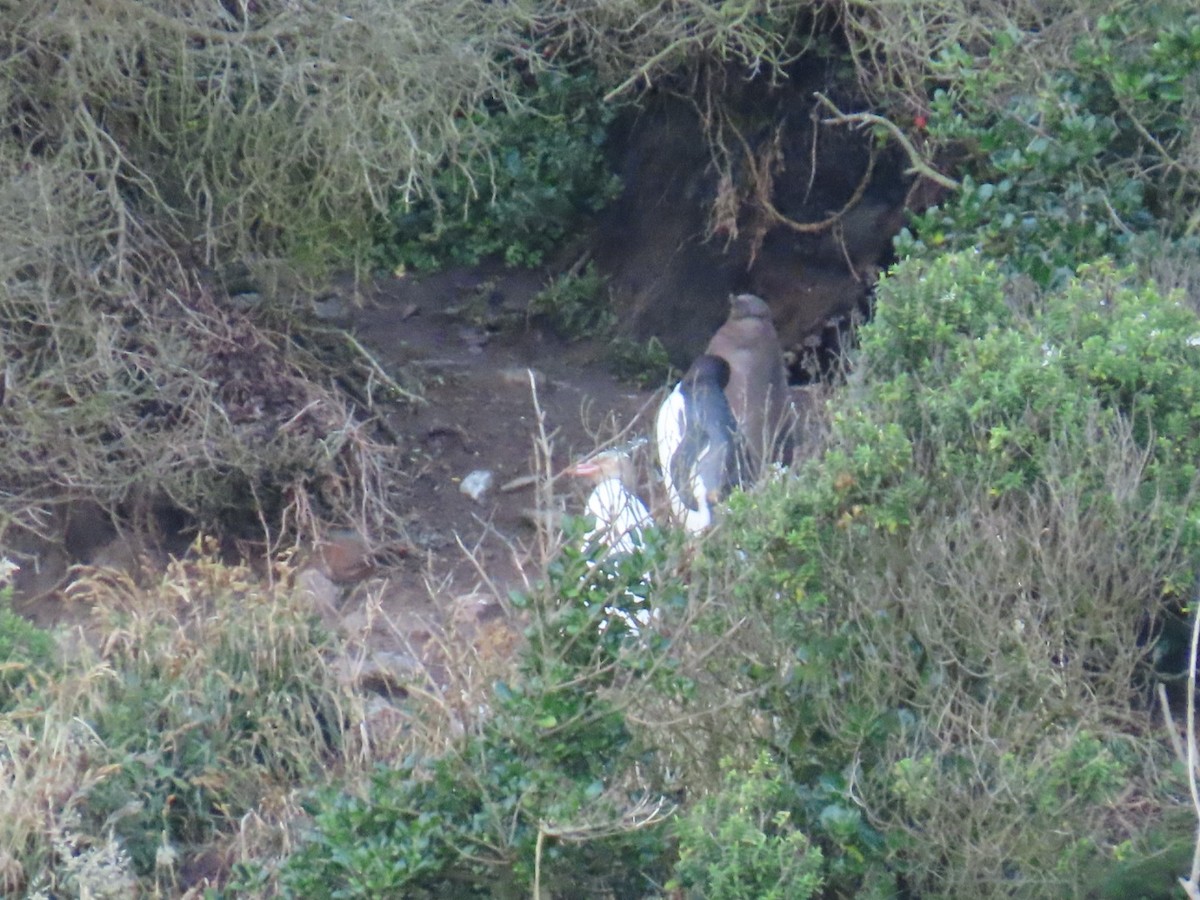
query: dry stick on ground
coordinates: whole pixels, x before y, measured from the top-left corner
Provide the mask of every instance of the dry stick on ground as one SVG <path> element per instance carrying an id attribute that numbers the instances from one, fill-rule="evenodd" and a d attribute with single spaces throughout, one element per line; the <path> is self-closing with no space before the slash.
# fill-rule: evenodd
<path id="1" fill-rule="evenodd" d="M 551 510 L 553 502 L 555 474 L 553 470 L 553 432 L 547 432 L 545 414 L 538 395 L 536 374 L 533 369 L 526 369 L 537 432 L 533 440 L 534 463 L 538 470 L 535 485 L 535 507 L 540 511 Z M 539 523 L 535 530 L 540 567 L 544 572 L 561 545 L 562 540 L 561 533 L 552 536 L 551 529 L 543 527 L 544 523 Z"/>

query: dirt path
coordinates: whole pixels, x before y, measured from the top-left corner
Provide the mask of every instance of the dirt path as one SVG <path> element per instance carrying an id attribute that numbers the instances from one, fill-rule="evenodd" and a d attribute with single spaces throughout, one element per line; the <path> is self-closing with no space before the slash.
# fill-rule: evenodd
<path id="1" fill-rule="evenodd" d="M 344 622 L 353 628 L 371 605 L 378 620 L 371 643 L 378 649 L 420 655 L 430 633 L 449 620 L 466 621 L 470 632 L 477 623 L 502 617 L 494 599 L 539 573 L 531 549 L 537 538 L 536 443 L 541 428 L 551 437 L 550 471 L 557 473 L 605 443 L 649 433 L 658 394 L 617 381 L 602 358 L 603 347 L 590 341 L 565 342 L 547 328 L 525 321 L 524 311 L 542 283 L 528 272 L 450 272 L 420 280 L 408 278 L 380 282 L 349 328 L 390 373 L 415 373 L 426 403 L 396 408 L 386 422 L 407 454 L 410 477 L 392 500 L 405 518 L 414 553 L 395 568 L 350 594 L 339 609 Z M 582 512 L 587 487 L 564 477 L 554 479 L 551 512 Z M 493 485 L 476 501 L 460 489 L 464 478 L 477 469 L 490 471 Z M 648 447 L 639 463 L 641 493 L 651 502 L 656 492 Z"/>

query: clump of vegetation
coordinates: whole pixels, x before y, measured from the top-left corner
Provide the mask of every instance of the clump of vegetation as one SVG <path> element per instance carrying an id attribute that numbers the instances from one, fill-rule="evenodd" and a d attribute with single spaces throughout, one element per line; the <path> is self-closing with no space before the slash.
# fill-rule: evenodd
<path id="1" fill-rule="evenodd" d="M 208 560 L 174 566 L 160 584 L 144 590 L 117 576 L 99 574 L 74 586 L 75 596 L 96 606 L 99 654 L 82 645 L 61 665 L 57 678 L 26 687 L 0 718 L 0 738 L 7 750 L 2 766 L 6 785 L 0 844 L 7 889 L 56 894 L 66 891 L 103 896 L 115 885 L 154 884 L 163 892 L 174 893 L 181 868 L 238 832 L 244 816 L 293 783 L 323 780 L 326 768 L 347 762 L 347 725 L 362 718 L 361 703 L 338 678 L 326 659 L 332 641 L 311 622 L 308 597 L 282 583 L 264 588 L 250 572 Z"/>
<path id="2" fill-rule="evenodd" d="M 821 854 L 793 824 L 788 807 L 795 796 L 784 776 L 765 753 L 754 762 L 749 771 L 741 772 L 726 761 L 728 771 L 720 791 L 702 799 L 675 825 L 680 846 L 673 887 L 687 890 L 687 896 L 712 900 L 804 900 L 815 895 L 821 886 Z"/>
<path id="3" fill-rule="evenodd" d="M 0 556 L 0 714 L 17 703 L 25 690 L 33 688 L 39 681 L 53 676 L 55 668 L 54 643 L 50 635 L 12 610 L 13 587 L 10 579 L 17 567 L 7 559 Z"/>
<path id="4" fill-rule="evenodd" d="M 591 262 L 582 271 L 566 273 L 552 280 L 530 303 L 529 316 L 546 318 L 556 331 L 569 340 L 588 338 L 608 338 L 616 325 L 616 316 L 607 300 L 607 282 Z"/>
<path id="5" fill-rule="evenodd" d="M 387 10 L 304 11 L 288 3 L 260 3 L 236 17 L 219 4 L 164 4 L 152 11 L 121 2 L 99 18 L 85 2 L 54 8 L 5 11 L 0 100 L 11 126 L 0 141 L 0 223 L 8 236 L 0 270 L 1 351 L 7 367 L 0 431 L 14 451 L 4 471 L 0 526 L 37 530 L 45 510 L 65 501 L 66 485 L 113 513 L 138 519 L 148 507 L 170 506 L 225 534 L 255 528 L 265 540 L 313 529 L 319 520 L 358 520 L 364 529 L 385 534 L 399 527 L 381 497 L 396 462 L 362 425 L 346 398 L 328 388 L 327 369 L 253 314 L 232 310 L 190 271 L 198 261 L 284 252 L 322 264 L 360 254 L 372 208 L 369 186 L 381 170 L 407 166 L 423 152 L 405 140 L 382 141 L 386 123 L 418 124 L 415 108 L 402 115 L 388 107 L 388 97 L 427 98 L 441 117 L 458 105 L 419 86 L 473 98 L 481 78 L 495 92 L 491 60 L 458 60 L 451 73 L 417 65 L 385 71 L 377 60 L 408 60 L 413 48 L 394 45 L 427 10 L 411 10 L 385 30 Z M 370 67 L 358 65 L 366 34 L 378 40 Z M 366 115 L 350 99 L 380 88 Z M 435 33 L 449 37 L 452 27 L 439 20 Z"/>
<path id="6" fill-rule="evenodd" d="M 1071 16 L 1045 32 L 1034 33 L 1010 22 L 985 44 L 986 53 L 968 50 L 965 44 L 945 46 L 929 67 L 941 83 L 922 115 L 922 138 L 935 146 L 961 148 L 965 173 L 961 190 L 951 200 L 914 221 L 917 242 L 905 243 L 906 253 L 925 248 L 942 251 L 973 246 L 1043 284 L 1066 282 L 1080 263 L 1107 255 L 1147 258 L 1162 253 L 1162 241 L 1196 239 L 1200 222 L 1193 213 L 1200 191 L 1198 86 L 1200 82 L 1200 16 L 1182 5 L 1113 9 L 1096 17 L 1088 28 L 1073 28 Z"/>
<path id="7" fill-rule="evenodd" d="M 599 101 L 600 84 L 593 74 L 561 68 L 527 75 L 534 87 L 521 89 L 522 105 L 509 108 L 485 104 L 470 113 L 479 128 L 474 141 L 445 162 L 432 181 L 430 192 L 418 199 L 403 194 L 393 201 L 386 228 L 377 239 L 377 254 L 385 265 L 429 269 L 452 263 L 471 265 L 488 256 L 499 255 L 510 265 L 536 265 L 580 223 L 614 197 L 619 186 L 604 154 L 608 128 L 617 107 Z"/>
<path id="8" fill-rule="evenodd" d="M 232 11 L 219 3 L 164 2 L 149 14 L 139 5 L 121 2 L 99 18 L 86 2 L 5 13 L 7 53 L 3 69 L 5 107 L 14 126 L 5 142 L 20 160 L 28 151 L 37 167 L 61 167 L 94 174 L 97 199 L 131 223 L 144 217 L 152 229 L 169 229 L 171 212 L 185 240 L 198 240 L 211 254 L 282 251 L 319 265 L 365 252 L 373 218 L 392 198 L 394 185 L 403 197 L 428 193 L 440 164 L 477 140 L 481 122 L 471 114 L 487 102 L 516 105 L 517 71 L 497 58 L 498 46 L 518 47 L 525 21 L 505 7 L 441 0 L 417 3 L 400 10 L 384 3 L 359 0 L 336 10 L 268 0 Z M 131 243 L 122 262 L 135 266 L 139 247 Z"/>
<path id="9" fill-rule="evenodd" d="M 514 598 L 534 616 L 515 681 L 498 682 L 475 729 L 436 755 L 377 772 L 362 792 L 329 790 L 312 799 L 314 831 L 286 864 L 280 877 L 287 890 L 305 896 L 336 894 L 438 896 L 452 883 L 461 897 L 521 897 L 540 890 L 551 896 L 615 892 L 621 896 L 643 896 L 664 868 L 664 820 L 671 807 L 650 778 L 654 751 L 636 740 L 623 711 L 653 684 L 661 691 L 672 679 L 663 666 L 664 639 L 649 629 L 639 636 L 613 607 L 671 606 L 675 585 L 667 573 L 666 546 L 652 535 L 638 552 L 606 561 L 579 549 L 587 524 L 579 520 L 569 527 L 542 588 L 534 595 Z M 664 580 L 646 578 L 647 571 L 659 572 Z"/>
<path id="10" fill-rule="evenodd" d="M 590 262 L 580 273 L 569 272 L 553 280 L 530 304 L 529 316 L 545 319 L 560 334 L 569 340 L 592 339 L 607 344 L 607 359 L 618 377 L 642 387 L 657 387 L 667 382 L 674 372 L 665 348 L 659 340 L 653 337 L 643 344 L 616 334 L 617 319 L 608 301 L 606 280 Z"/>
<path id="11" fill-rule="evenodd" d="M 658 338 L 652 337 L 643 343 L 618 336 L 613 338 L 608 347 L 608 359 L 618 377 L 644 388 L 657 387 L 668 383 L 677 376 L 678 371 L 671 363 L 665 347 Z"/>
<path id="12" fill-rule="evenodd" d="M 81 233 L 65 239 L 58 235 L 63 223 L 48 220 L 42 192 L 70 187 L 43 173 L 17 173 L 0 194 L 0 208 L 27 213 L 21 232 L 30 246 L 0 262 L 0 318 L 7 322 L 0 348 L 12 363 L 0 423 L 13 448 L 4 471 L 3 521 L 31 525 L 43 509 L 84 495 L 112 513 L 120 509 L 137 523 L 155 506 L 170 506 L 219 531 L 277 539 L 288 519 L 293 533 L 313 530 L 317 521 L 358 521 L 384 534 L 400 527 L 381 496 L 396 472 L 397 458 L 357 418 L 351 400 L 316 379 L 327 367 L 253 314 L 223 305 L 212 292 L 181 273 L 170 291 L 121 270 L 119 259 L 84 234 L 92 224 L 74 221 Z M 143 247 L 143 254 L 158 253 L 157 279 L 167 279 L 174 265 L 166 248 Z M 104 215 L 103 209 L 75 210 L 77 215 Z M 62 485 L 78 486 L 69 498 Z"/>
<path id="13" fill-rule="evenodd" d="M 754 563 L 743 590 L 746 604 L 769 617 L 791 664 L 771 689 L 776 738 L 801 786 L 797 825 L 823 848 L 829 884 L 860 892 L 895 890 L 899 879 L 925 896 L 1057 896 L 1083 890 L 1095 873 L 1117 864 L 1118 846 L 1131 837 L 1145 849 L 1158 816 L 1137 816 L 1139 805 L 1173 791 L 1152 697 L 1157 630 L 1185 601 L 1193 576 L 1197 534 L 1189 509 L 1198 481 L 1191 460 L 1198 435 L 1189 375 L 1197 317 L 1178 302 L 1104 267 L 1086 270 L 1058 292 L 1024 289 L 975 253 L 904 264 L 880 285 L 878 316 L 864 328 L 856 378 L 840 393 L 824 455 L 770 491 L 734 497 L 732 525 L 717 552 L 744 552 Z"/>

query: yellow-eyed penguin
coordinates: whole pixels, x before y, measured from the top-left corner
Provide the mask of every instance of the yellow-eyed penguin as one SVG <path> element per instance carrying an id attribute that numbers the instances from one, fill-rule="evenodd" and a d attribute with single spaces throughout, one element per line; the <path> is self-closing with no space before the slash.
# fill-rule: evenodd
<path id="1" fill-rule="evenodd" d="M 631 457 L 625 449 L 617 448 L 602 452 L 576 464 L 566 470 L 566 474 L 590 479 L 596 484 L 586 502 L 586 513 L 595 520 L 595 525 L 586 538 L 588 545 L 606 547 L 609 552 L 630 553 L 640 546 L 644 529 L 654 526 L 653 520 L 646 506 L 629 487 L 633 482 L 633 465 Z"/>
<path id="2" fill-rule="evenodd" d="M 645 505 L 630 488 L 634 481 L 633 463 L 628 448 L 615 448 L 595 455 L 566 469 L 566 474 L 590 479 L 596 484 L 586 501 L 586 512 L 596 523 L 584 539 L 584 551 L 597 551 L 596 560 L 615 554 L 630 554 L 643 545 L 644 531 L 655 524 Z M 602 608 L 607 617 L 620 621 L 629 633 L 637 635 L 656 618 L 655 612 L 647 606 L 644 592 L 635 592 L 626 587 Z M 606 620 L 599 625 L 602 632 L 608 628 Z M 642 579 L 644 585 L 649 583 L 649 574 Z M 588 562 L 589 568 L 595 569 L 595 562 Z"/>
<path id="3" fill-rule="evenodd" d="M 660 406 L 656 419 L 656 443 L 658 458 L 673 516 L 690 534 L 702 531 L 712 523 L 714 504 L 725 498 L 731 488 L 739 482 L 742 459 L 737 425 L 724 392 L 730 378 L 730 366 L 723 358 L 703 354 L 696 359 L 683 378 Z"/>
<path id="4" fill-rule="evenodd" d="M 759 474 L 765 464 L 776 461 L 790 462 L 793 417 L 782 350 L 767 302 L 752 294 L 732 296 L 729 317 L 709 342 L 705 353 L 726 359 L 731 369 L 725 394 L 746 446 L 753 476 Z"/>

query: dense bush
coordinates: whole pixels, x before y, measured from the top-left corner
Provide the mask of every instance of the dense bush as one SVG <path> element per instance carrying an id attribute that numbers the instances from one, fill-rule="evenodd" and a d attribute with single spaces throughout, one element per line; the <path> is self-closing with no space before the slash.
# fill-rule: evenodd
<path id="1" fill-rule="evenodd" d="M 451 263 L 473 265 L 488 255 L 501 255 L 508 264 L 535 265 L 591 213 L 596 212 L 615 195 L 618 183 L 605 158 L 607 127 L 615 113 L 615 106 L 601 103 L 599 83 L 592 73 L 572 74 L 565 67 L 530 77 L 536 85 L 523 91 L 523 105 L 511 109 L 483 103 L 469 113 L 477 127 L 477 135 L 446 160 L 433 179 L 428 194 L 418 199 L 401 193 L 392 203 L 388 222 L 377 239 L 377 255 L 386 265 L 430 268 Z"/>
<path id="2" fill-rule="evenodd" d="M 1065 282 L 1079 264 L 1106 254 L 1130 256 L 1161 252 L 1158 232 L 1175 240 L 1197 236 L 1196 203 L 1200 190 L 1197 89 L 1200 85 L 1200 16 L 1183 4 L 1114 8 L 1075 29 L 1024 30 L 1012 25 L 996 34 L 985 57 L 961 45 L 945 47 L 931 66 L 938 85 L 926 116 L 924 137 L 938 145 L 956 147 L 966 173 L 961 193 L 917 219 L 913 227 L 921 246 L 939 252 L 973 246 L 1044 284 Z"/>
<path id="3" fill-rule="evenodd" d="M 859 371 L 839 396 L 824 457 L 769 490 L 733 499 L 734 525 L 725 536 L 756 562 L 741 594 L 773 622 L 792 660 L 769 704 L 779 723 L 777 738 L 803 788 L 797 825 L 825 850 L 828 882 L 836 892 L 889 894 L 901 885 L 924 896 L 1083 896 L 1129 839 L 1144 852 L 1171 791 L 1150 697 L 1155 630 L 1190 588 L 1198 534 L 1188 508 L 1196 486 L 1195 314 L 1103 266 L 1087 269 L 1061 290 L 1041 293 L 1013 282 L 975 253 L 901 265 L 880 287 L 878 316 L 863 332 Z"/>

